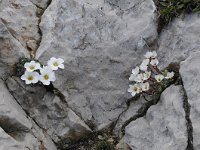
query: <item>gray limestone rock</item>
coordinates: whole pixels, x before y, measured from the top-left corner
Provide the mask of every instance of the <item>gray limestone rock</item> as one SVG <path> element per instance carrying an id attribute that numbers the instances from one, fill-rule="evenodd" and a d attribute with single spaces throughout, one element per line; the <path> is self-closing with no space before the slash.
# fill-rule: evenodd
<path id="1" fill-rule="evenodd" d="M 90 133 L 91 129 L 69 108 L 68 107 L 67 103 L 61 99 L 51 92 L 46 91 L 46 89 L 41 85 L 36 85 L 32 87 L 31 86 L 27 86 L 18 78 L 16 78 L 12 77 L 14 78 L 9 78 L 6 82 L 8 87 L 10 91 L 16 99 L 21 106 L 39 126 L 41 128 L 47 132 L 53 140 L 57 143 L 63 140 L 67 142 L 76 141 L 78 140 L 86 134 Z"/>
<path id="2" fill-rule="evenodd" d="M 193 54 L 184 61 L 181 64 L 180 72 L 181 74 L 185 90 L 186 90 L 188 101 L 191 106 L 190 111 L 190 118 L 192 122 L 193 130 L 193 141 L 194 149 L 196 150 L 200 149 L 200 142 L 199 138 L 200 134 L 200 127 L 199 129 L 200 121 L 200 106 L 199 108 L 200 100 L 200 53 L 198 52 L 197 52 Z"/>
<path id="3" fill-rule="evenodd" d="M 95 126 L 99 130 L 109 126 L 117 119 L 120 113 L 126 108 L 125 101 L 127 97 L 126 93 L 128 85 L 128 78 L 131 68 L 140 63 L 138 60 L 143 57 L 143 55 L 146 50 L 144 40 L 151 43 L 153 41 L 157 38 L 155 6 L 152 0 L 136 1 L 127 0 L 123 1 L 99 0 L 100 1 L 86 0 L 82 1 L 78 0 L 54 0 L 43 15 L 40 25 L 43 34 L 42 41 L 35 57 L 44 62 L 45 62 L 52 57 L 62 57 L 65 61 L 65 69 L 57 72 L 57 79 L 54 86 L 60 90 L 65 96 L 69 106 L 87 122 L 92 122 Z"/>
<path id="4" fill-rule="evenodd" d="M 160 150 L 158 149 L 167 150 L 177 150 L 186 149 L 187 145 L 187 132 L 185 116 L 185 112 L 183 108 L 183 91 L 181 86 L 171 86 L 162 93 L 161 98 L 158 104 L 154 106 L 150 107 L 150 108 L 147 112 L 146 116 L 142 118 L 138 118 L 138 119 L 132 122 L 126 127 L 125 138 L 126 143 L 132 148 L 130 149 L 139 150 Z"/>
<path id="5" fill-rule="evenodd" d="M 122 127 L 126 121 L 130 119 L 131 117 L 136 116 L 138 115 L 138 111 L 141 107 L 147 103 L 148 102 L 143 99 L 145 98 L 140 97 L 142 98 L 140 98 L 135 101 L 130 102 L 130 104 L 127 110 L 122 113 L 119 118 L 116 124 L 115 123 L 115 127 L 113 131 L 113 132 L 116 136 L 120 137 L 122 136 L 122 132 L 121 131 Z"/>
<path id="6" fill-rule="evenodd" d="M 9 92 L 2 80 L 0 80 L 0 98 L 1 96 L 0 103 L 0 149 L 3 150 L 7 149 L 10 150 L 17 150 L 28 149 L 28 148 L 32 150 L 41 150 L 41 146 L 42 147 L 49 150 L 55 150 L 57 149 L 53 142 L 49 137 L 45 131 L 42 131 L 35 123 L 24 111 Z"/>
<path id="7" fill-rule="evenodd" d="M 37 7 L 44 10 L 45 9 L 46 9 L 48 5 L 52 0 L 30 0 L 35 6 L 36 4 L 36 8 Z"/>
<path id="8" fill-rule="evenodd" d="M 20 43 L 19 41 L 15 39 L 9 31 L 4 23 L 0 20 L 0 77 L 5 79 L 6 78 L 14 73 L 15 68 L 15 63 L 17 63 L 20 57 L 29 57 L 28 53 L 25 49 Z"/>
<path id="9" fill-rule="evenodd" d="M 175 18 L 167 27 L 163 29 L 163 31 L 160 36 L 158 42 L 159 47 L 158 50 L 158 54 L 160 62 L 162 67 L 166 67 L 169 63 L 174 62 L 179 62 L 185 60 L 188 56 L 194 52 L 199 51 L 200 43 L 200 37 L 199 39 L 200 33 L 199 27 L 200 25 L 200 16 L 197 14 L 192 14 L 190 15 L 185 15 L 185 17 L 181 18 Z"/>
<path id="10" fill-rule="evenodd" d="M 28 0 L 1 0 L 0 3 L 0 19 L 4 24 L 7 28 L 7 29 L 13 37 L 14 38 L 25 48 L 27 48 L 27 43 L 31 40 L 36 42 L 37 44 L 40 40 L 40 37 L 38 25 L 39 19 L 36 15 L 37 7 L 32 3 Z M 37 49 L 32 49 L 35 50 Z"/>

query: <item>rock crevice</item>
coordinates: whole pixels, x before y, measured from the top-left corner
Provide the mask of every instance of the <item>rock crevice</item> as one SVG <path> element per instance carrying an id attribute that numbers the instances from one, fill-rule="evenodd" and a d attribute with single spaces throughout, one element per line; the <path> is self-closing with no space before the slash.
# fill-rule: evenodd
<path id="1" fill-rule="evenodd" d="M 194 150 L 193 141 L 193 129 L 192 122 L 190 118 L 190 108 L 191 110 L 190 106 L 191 107 L 188 101 L 188 97 L 186 91 L 184 87 L 184 85 L 182 82 L 183 92 L 183 98 L 184 102 L 183 103 L 183 107 L 185 111 L 185 116 L 187 129 L 188 137 L 188 144 L 186 150 Z"/>

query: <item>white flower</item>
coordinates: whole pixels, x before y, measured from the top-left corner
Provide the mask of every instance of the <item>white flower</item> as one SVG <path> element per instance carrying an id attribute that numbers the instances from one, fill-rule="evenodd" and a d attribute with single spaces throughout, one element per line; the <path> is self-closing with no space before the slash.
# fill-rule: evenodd
<path id="1" fill-rule="evenodd" d="M 52 57 L 47 63 L 49 67 L 53 70 L 58 70 L 58 68 L 64 69 L 64 63 L 63 65 L 64 61 L 64 60 L 60 58 L 56 59 L 55 57 Z"/>
<path id="2" fill-rule="evenodd" d="M 174 72 L 168 72 L 166 76 L 164 77 L 167 79 L 173 78 L 174 76 Z"/>
<path id="3" fill-rule="evenodd" d="M 151 58 L 156 58 L 157 56 L 157 55 L 156 51 L 153 51 L 152 54 Z"/>
<path id="4" fill-rule="evenodd" d="M 144 59 L 142 63 L 144 65 L 148 65 L 150 61 L 149 59 Z"/>
<path id="5" fill-rule="evenodd" d="M 148 91 L 150 86 L 148 82 L 143 83 L 141 85 L 142 91 Z"/>
<path id="6" fill-rule="evenodd" d="M 27 71 L 24 73 L 25 74 L 21 76 L 21 79 L 26 81 L 25 82 L 26 84 L 37 83 L 39 79 L 39 73 L 35 72 L 31 72 Z"/>
<path id="7" fill-rule="evenodd" d="M 45 85 L 49 85 L 51 81 L 54 82 L 56 80 L 55 75 L 55 73 L 48 67 L 43 67 L 40 71 L 41 75 L 39 77 L 40 81 Z"/>
<path id="8" fill-rule="evenodd" d="M 159 62 L 158 59 L 152 59 L 150 63 L 152 66 L 157 66 Z"/>
<path id="9" fill-rule="evenodd" d="M 152 58 L 156 58 L 157 56 L 157 55 L 156 51 L 152 51 L 154 52 L 146 52 L 145 56 L 144 54 L 145 58 L 149 59 Z"/>
<path id="10" fill-rule="evenodd" d="M 143 73 L 143 80 L 148 80 L 151 76 L 151 71 L 145 71 L 145 73 Z"/>
<path id="11" fill-rule="evenodd" d="M 137 75 L 139 72 L 139 67 L 137 66 L 136 68 L 132 70 L 132 74 Z"/>
<path id="12" fill-rule="evenodd" d="M 132 73 L 130 77 L 129 78 L 130 81 L 135 81 L 135 79 L 139 72 L 139 67 L 136 67 L 136 68 L 132 70 Z"/>
<path id="13" fill-rule="evenodd" d="M 135 85 L 129 85 L 128 93 L 129 91 L 133 97 L 134 96 L 136 96 L 134 95 L 141 93 L 139 92 L 143 92 L 142 91 L 141 87 L 137 84 L 133 84 Z"/>
<path id="14" fill-rule="evenodd" d="M 131 74 L 130 78 L 129 76 L 129 81 L 135 81 L 136 77 L 136 75 L 135 74 Z"/>
<path id="15" fill-rule="evenodd" d="M 32 62 L 28 62 L 24 64 L 24 69 L 25 67 L 27 71 L 32 72 L 41 68 L 39 63 L 38 63 L 34 61 L 30 61 Z"/>
<path id="16" fill-rule="evenodd" d="M 134 81 L 136 82 L 140 82 L 139 83 L 144 81 L 144 77 L 142 73 L 141 73 L 137 75 Z"/>
<path id="17" fill-rule="evenodd" d="M 142 65 L 141 63 L 140 68 L 140 70 L 145 71 L 147 71 L 148 67 L 147 65 Z"/>
<path id="18" fill-rule="evenodd" d="M 149 63 L 149 59 L 144 59 L 140 66 L 140 70 L 145 71 L 147 71 L 148 65 Z"/>
<path id="19" fill-rule="evenodd" d="M 146 52 L 145 56 L 144 54 L 145 58 L 149 59 L 150 57 L 151 59 L 152 53 L 152 52 Z"/>
<path id="20" fill-rule="evenodd" d="M 157 82 L 161 82 L 164 78 L 164 76 L 160 74 L 158 75 L 156 75 L 155 78 L 157 81 Z"/>

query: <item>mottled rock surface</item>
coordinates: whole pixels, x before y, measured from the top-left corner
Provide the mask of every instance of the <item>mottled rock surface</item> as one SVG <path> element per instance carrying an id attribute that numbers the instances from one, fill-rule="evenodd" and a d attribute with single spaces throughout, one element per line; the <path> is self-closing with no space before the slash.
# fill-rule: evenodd
<path id="1" fill-rule="evenodd" d="M 40 25 L 43 35 L 41 45 L 38 50 L 36 57 L 43 62 L 47 61 L 51 56 L 62 57 L 65 61 L 65 70 L 59 72 L 54 86 L 60 90 L 64 94 L 69 105 L 76 113 L 80 114 L 83 119 L 87 122 L 92 122 L 98 130 L 109 126 L 112 122 L 116 120 L 118 116 L 125 108 L 125 97 L 128 81 L 127 72 L 130 72 L 130 68 L 139 63 L 138 60 L 144 52 L 144 40 L 151 42 L 155 40 L 157 36 L 155 19 L 156 17 L 155 12 L 156 8 L 152 0 L 138 1 L 131 2 L 128 0 L 122 2 L 105 0 L 94 1 L 88 0 L 84 1 L 74 0 L 54 0 L 45 12 L 42 18 Z"/>
<path id="2" fill-rule="evenodd" d="M 130 119 L 131 117 L 136 116 L 139 114 L 138 111 L 146 102 L 147 104 L 147 102 L 144 98 L 140 98 L 134 101 L 130 102 L 130 104 L 127 110 L 122 113 L 117 121 L 117 122 L 114 129 L 113 133 L 118 136 L 121 137 L 122 135 L 121 129 L 123 125 L 124 125 L 126 121 Z"/>
<path id="3" fill-rule="evenodd" d="M 31 40 L 36 42 L 37 43 L 39 42 L 40 38 L 39 30 L 38 25 L 39 19 L 36 15 L 37 8 L 31 1 L 27 0 L 4 0 L 0 1 L 0 19 L 4 24 L 7 28 L 7 29 L 13 37 L 14 38 L 25 48 L 27 49 L 27 42 L 29 42 Z M 35 48 L 32 50 L 36 50 L 36 46 Z"/>
<path id="4" fill-rule="evenodd" d="M 44 9 L 43 10 L 47 8 L 48 4 L 52 1 L 50 0 L 30 0 L 34 5 L 40 9 Z"/>
<path id="5" fill-rule="evenodd" d="M 199 127 L 200 123 L 200 115 L 199 117 L 200 109 L 199 105 L 200 103 L 200 79 L 200 53 L 198 52 L 193 54 L 184 61 L 181 64 L 180 72 L 182 77 L 184 86 L 187 94 L 189 104 L 191 105 L 190 112 L 190 116 L 193 128 L 193 139 L 194 149 L 196 150 L 200 149 L 200 139 L 199 141 L 200 131 Z"/>
<path id="6" fill-rule="evenodd" d="M 62 140 L 71 141 L 75 140 L 74 141 L 78 140 L 83 136 L 91 131 L 89 127 L 69 108 L 67 106 L 66 102 L 63 102 L 61 99 L 51 92 L 46 91 L 46 89 L 42 86 L 27 86 L 18 78 L 9 78 L 6 82 L 8 87 L 10 91 L 24 110 L 26 110 L 29 114 L 40 127 L 48 133 L 55 142 L 58 142 Z"/>
<path id="7" fill-rule="evenodd" d="M 20 44 L 18 40 L 15 39 L 9 31 L 4 23 L 0 20 L 0 77 L 3 78 L 7 78 L 8 75 L 12 75 L 15 70 L 14 65 L 19 61 L 17 60 L 21 57 L 29 57 L 28 53 L 24 47 Z"/>
<path id="8" fill-rule="evenodd" d="M 28 0 L 0 0 L 0 80 L 0 101 L 0 149 L 17 150 L 27 149 L 36 150 L 57 150 L 53 142 L 60 146 L 65 147 L 90 134 L 94 136 L 100 132 L 107 133 L 109 138 L 114 139 L 113 135 L 117 136 L 118 142 L 117 149 L 129 149 L 127 143 L 132 149 L 157 150 L 183 150 L 190 144 L 188 150 L 192 150 L 192 143 L 194 143 L 194 150 L 200 150 L 200 143 L 198 139 L 200 134 L 199 101 L 199 93 L 200 55 L 199 51 L 200 41 L 200 17 L 196 14 L 191 14 L 176 18 L 162 30 L 161 34 L 157 36 L 157 26 L 158 18 L 153 0 Z M 153 47 L 157 49 L 161 68 L 165 67 L 172 62 L 182 62 L 180 72 L 184 83 L 179 82 L 185 89 L 180 86 L 171 86 L 163 92 L 158 105 L 145 107 L 144 115 L 138 115 L 139 110 L 149 102 L 142 98 L 136 99 L 128 104 L 131 97 L 127 92 L 129 82 L 128 79 L 132 69 L 142 61 L 144 53 Z M 65 69 L 56 72 L 56 81 L 50 87 L 45 87 L 39 84 L 35 85 L 25 85 L 19 77 L 15 77 L 15 65 L 19 58 L 34 56 L 44 64 L 52 57 L 62 57 L 65 61 Z M 79 142 L 74 145 L 82 145 L 73 149 L 88 149 Z M 96 140 L 89 138 L 87 145 L 91 140 L 94 148 Z M 121 131 L 126 126 L 125 136 Z M 191 106 L 190 109 L 187 100 Z"/>
<path id="9" fill-rule="evenodd" d="M 41 146 L 49 150 L 55 150 L 57 149 L 53 142 L 49 137 L 47 133 L 41 130 L 33 121 L 23 110 L 21 107 L 15 100 L 9 92 L 6 87 L 2 80 L 0 80 L 0 95 L 1 99 L 0 104 L 0 149 L 5 150 L 5 149 L 12 150 L 20 150 L 30 148 L 28 149 L 35 150 L 41 150 L 40 148 Z"/>
<path id="10" fill-rule="evenodd" d="M 169 24 L 170 25 L 165 28 L 164 28 L 158 40 L 158 46 L 159 44 L 158 53 L 159 59 L 162 66 L 162 67 L 166 67 L 169 63 L 174 62 L 178 62 L 182 61 L 188 57 L 191 54 L 196 51 L 199 51 L 200 43 L 200 37 L 199 39 L 200 33 L 200 29 L 199 31 L 200 23 L 200 16 L 197 14 L 193 14 L 189 15 L 186 15 L 185 17 L 173 19 L 175 20 Z"/>
<path id="11" fill-rule="evenodd" d="M 130 148 L 126 142 L 125 141 L 124 137 L 123 137 L 116 146 L 116 150 L 130 150 Z"/>
<path id="12" fill-rule="evenodd" d="M 161 98 L 158 104 L 154 106 L 150 107 L 150 108 L 147 112 L 145 117 L 136 120 L 129 124 L 126 128 L 125 140 L 130 147 L 135 150 L 156 150 L 160 149 L 165 150 L 175 150 L 186 149 L 187 145 L 187 130 L 186 126 L 185 113 L 183 107 L 183 91 L 181 86 L 171 86 L 162 93 Z"/>

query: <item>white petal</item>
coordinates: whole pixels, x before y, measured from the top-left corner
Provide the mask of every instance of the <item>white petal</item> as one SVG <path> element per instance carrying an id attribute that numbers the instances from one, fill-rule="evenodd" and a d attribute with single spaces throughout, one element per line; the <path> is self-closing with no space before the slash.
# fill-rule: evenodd
<path id="1" fill-rule="evenodd" d="M 33 72 L 33 76 L 36 77 L 40 76 L 39 75 L 39 73 L 37 72 Z"/>
<path id="2" fill-rule="evenodd" d="M 148 65 L 150 61 L 149 59 L 144 59 L 142 63 L 144 65 Z"/>
<path id="3" fill-rule="evenodd" d="M 33 72 L 34 71 L 29 68 L 25 69 L 29 72 Z"/>
<path id="4" fill-rule="evenodd" d="M 39 77 L 34 77 L 32 81 L 32 83 L 37 83 L 39 81 L 38 78 Z"/>
<path id="5" fill-rule="evenodd" d="M 64 69 L 64 64 L 60 64 L 59 67 L 59 68 Z"/>
<path id="6" fill-rule="evenodd" d="M 27 61 L 24 65 L 24 68 L 28 68 L 29 67 L 29 63 Z"/>
<path id="7" fill-rule="evenodd" d="M 136 95 L 136 92 L 131 92 L 131 95 L 134 96 Z"/>
<path id="8" fill-rule="evenodd" d="M 26 85 L 27 84 L 31 84 L 31 81 L 27 80 L 25 80 Z"/>
<path id="9" fill-rule="evenodd" d="M 56 61 L 57 59 L 54 57 L 53 57 L 49 60 L 52 62 Z"/>
<path id="10" fill-rule="evenodd" d="M 140 87 L 138 87 L 136 93 L 138 94 L 142 92 L 142 88 Z"/>
<path id="11" fill-rule="evenodd" d="M 129 78 L 129 81 L 134 81 L 136 79 L 136 75 L 132 74 L 131 75 Z"/>
<path id="12" fill-rule="evenodd" d="M 35 65 L 36 62 L 35 61 L 31 61 L 30 63 L 31 65 Z"/>
<path id="13" fill-rule="evenodd" d="M 140 70 L 145 71 L 147 71 L 148 67 L 149 66 L 141 64 L 140 66 Z"/>
<path id="14" fill-rule="evenodd" d="M 50 81 L 44 81 L 43 84 L 46 85 L 50 85 Z"/>
<path id="15" fill-rule="evenodd" d="M 134 85 L 129 85 L 129 88 L 132 88 L 133 86 Z"/>
<path id="16" fill-rule="evenodd" d="M 164 78 L 169 79 L 173 77 L 174 77 L 174 72 L 168 72 L 166 77 Z"/>
<path id="17" fill-rule="evenodd" d="M 57 67 L 51 64 L 51 65 L 48 66 L 53 70 L 58 70 L 58 65 Z"/>
<path id="18" fill-rule="evenodd" d="M 53 71 L 52 70 L 49 66 L 44 66 L 41 70 L 40 68 L 40 73 L 43 74 L 50 74 L 48 73 Z"/>
<path id="19" fill-rule="evenodd" d="M 157 59 L 152 59 L 150 63 L 152 66 L 157 66 L 159 62 Z"/>
<path id="20" fill-rule="evenodd" d="M 23 80 L 27 80 L 25 79 L 27 78 L 25 74 L 21 76 L 22 81 Z"/>
<path id="21" fill-rule="evenodd" d="M 130 88 L 129 87 L 128 92 L 132 92 L 132 88 Z"/>
<path id="22" fill-rule="evenodd" d="M 47 63 L 48 66 L 50 67 L 52 65 L 52 61 L 49 60 Z"/>
<path id="23" fill-rule="evenodd" d="M 152 58 L 156 58 L 157 56 L 157 55 L 156 51 L 153 51 L 152 54 Z"/>
<path id="24" fill-rule="evenodd" d="M 54 71 L 52 74 L 51 72 L 50 79 L 51 81 L 55 81 L 56 79 Z"/>
<path id="25" fill-rule="evenodd" d="M 156 75 L 155 78 L 157 81 L 157 82 L 161 82 L 164 78 L 164 76 L 160 74 L 161 75 Z"/>
<path id="26" fill-rule="evenodd" d="M 60 64 L 65 62 L 64 61 L 62 58 L 61 58 L 59 58 L 57 59 Z"/>
<path id="27" fill-rule="evenodd" d="M 143 91 L 148 91 L 149 89 L 149 83 L 147 82 L 141 85 Z"/>
<path id="28" fill-rule="evenodd" d="M 36 69 L 40 69 L 41 67 L 39 63 L 36 63 Z"/>
<path id="29" fill-rule="evenodd" d="M 144 55 L 146 58 L 150 58 L 152 56 L 152 52 L 146 52 L 146 54 Z"/>
<path id="30" fill-rule="evenodd" d="M 31 73 L 29 71 L 25 71 L 24 75 L 27 76 Z"/>
<path id="31" fill-rule="evenodd" d="M 139 67 L 137 66 L 136 68 L 132 70 L 132 74 L 136 74 L 135 75 L 139 73 Z"/>
<path id="32" fill-rule="evenodd" d="M 39 81 L 44 82 L 44 80 L 43 75 L 40 75 L 39 77 Z"/>

